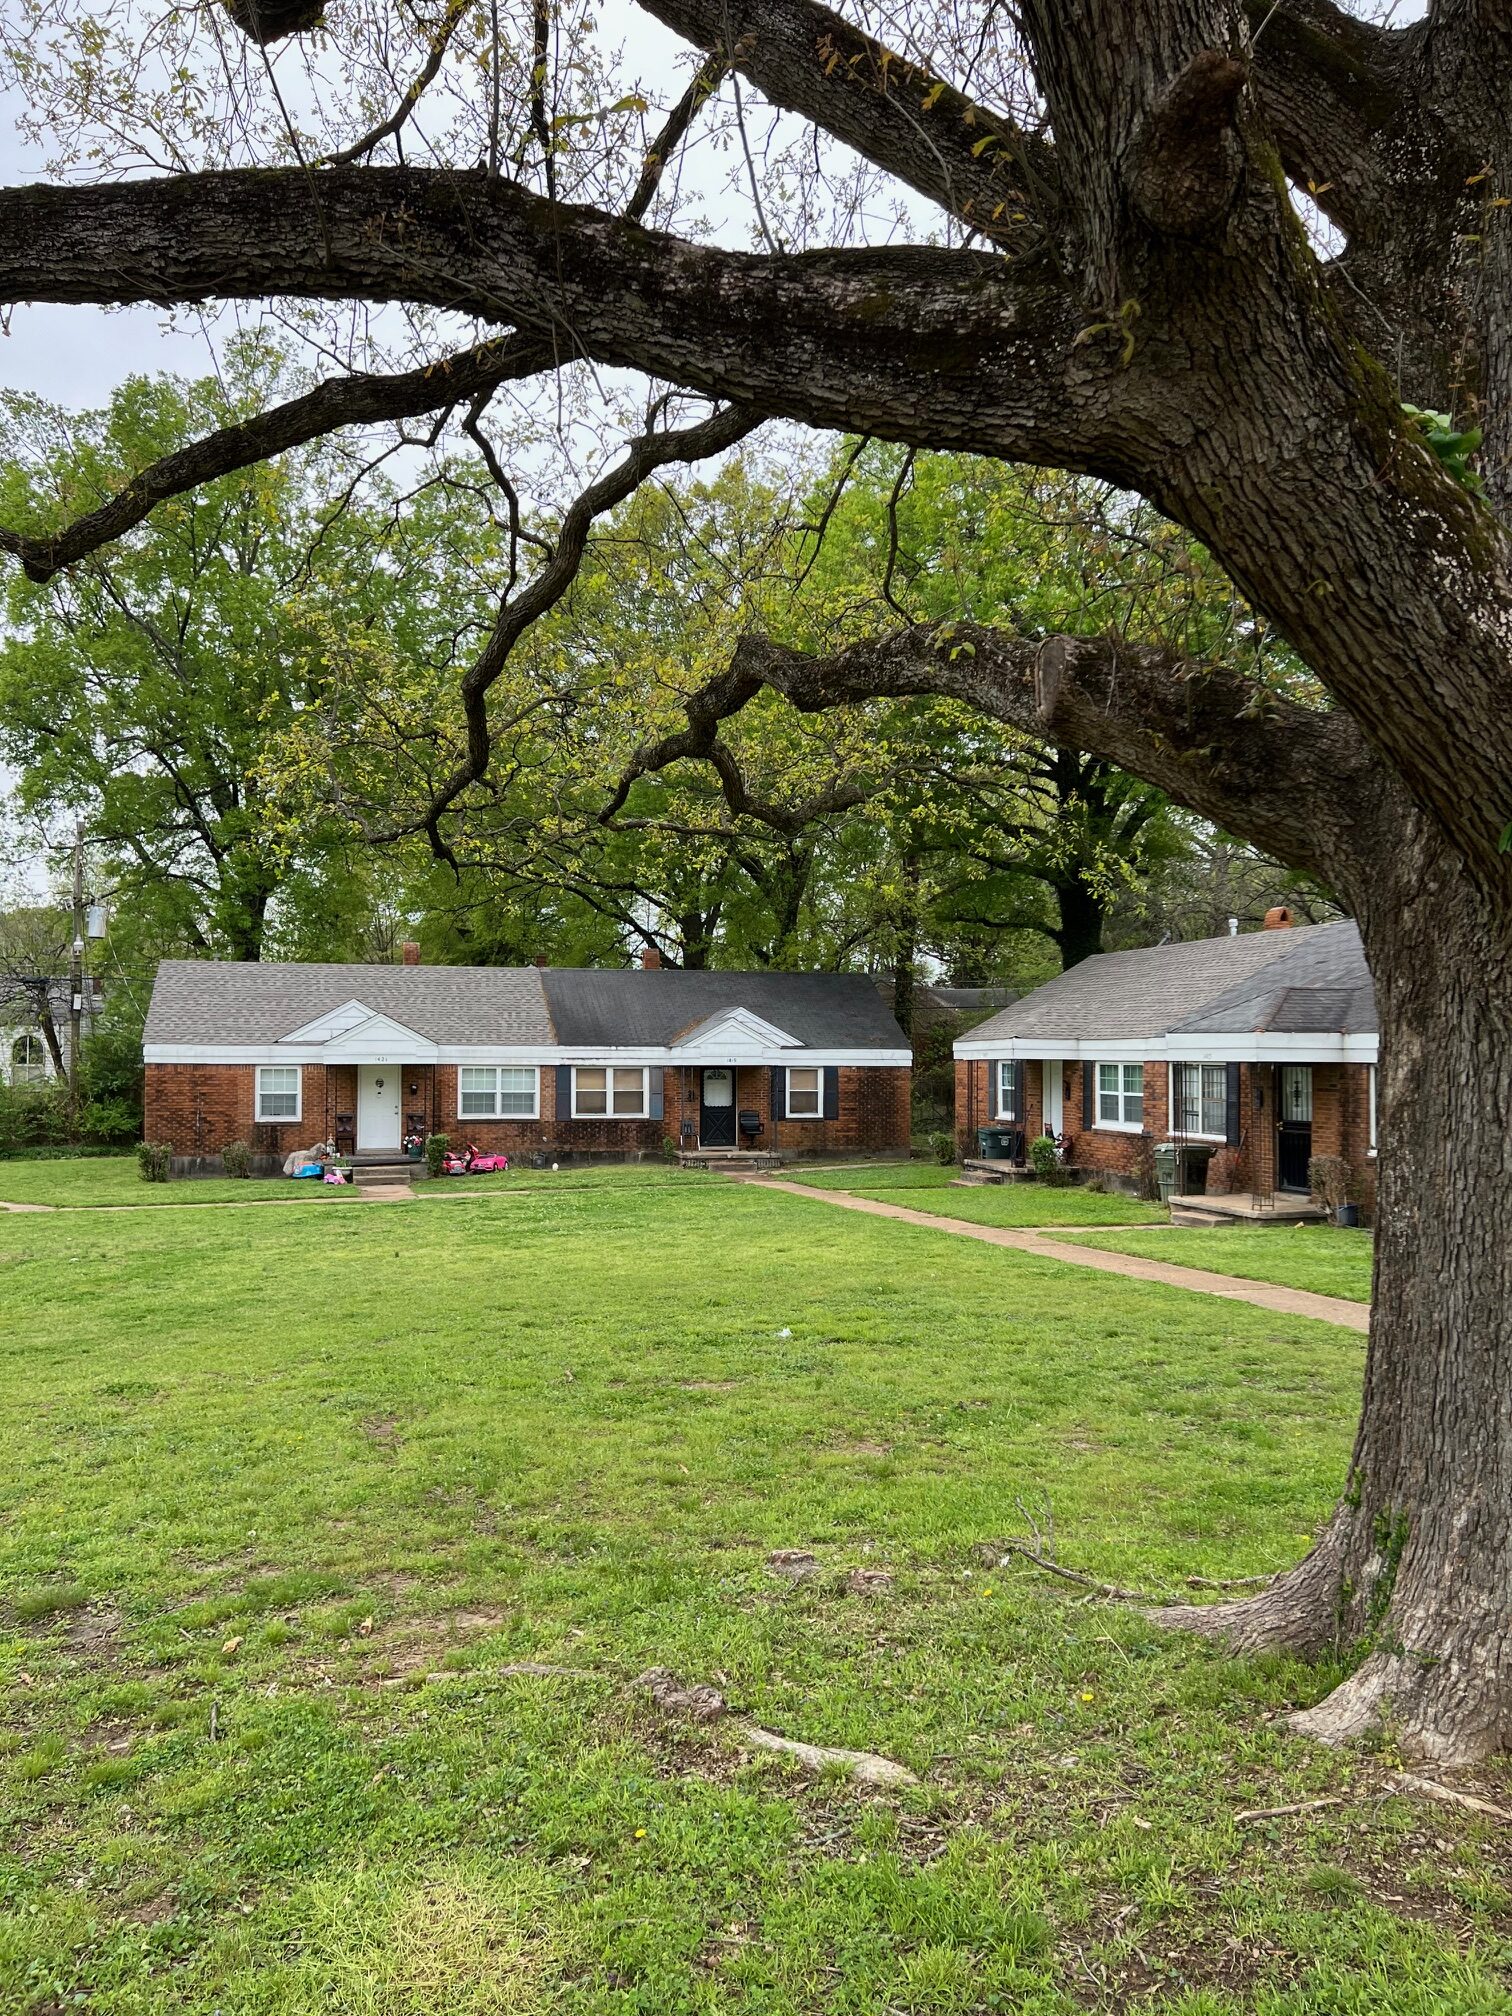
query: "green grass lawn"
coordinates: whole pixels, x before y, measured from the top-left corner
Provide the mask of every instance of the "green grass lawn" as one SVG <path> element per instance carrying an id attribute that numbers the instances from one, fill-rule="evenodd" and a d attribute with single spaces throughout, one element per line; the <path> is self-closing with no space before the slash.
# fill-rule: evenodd
<path id="1" fill-rule="evenodd" d="M 962 1188 L 951 1187 L 960 1169 L 910 1160 L 889 1165 L 809 1169 L 798 1163 L 783 1172 L 784 1179 L 819 1188 L 843 1190 L 855 1195 L 980 1224 L 1008 1227 L 1163 1224 L 1167 1216 L 1163 1210 L 1120 1194 L 1099 1194 L 1074 1185 L 1056 1189 L 1033 1182 Z"/>
<path id="2" fill-rule="evenodd" d="M 752 1186 L 620 1180 L 511 1190 L 457 1207 L 0 1217 L 0 2009 L 36 2016 L 327 2016 L 867 2016 L 1142 2009 L 1162 2016 L 1488 2016 L 1509 2010 L 1508 1846 L 1484 1821 L 1379 1794 L 1382 1757 L 1335 1755 L 1287 1736 L 1282 1711 L 1317 1697 L 1334 1675 L 1281 1659 L 1238 1661 L 1046 1580 L 989 1545 L 1052 1507 L 1062 1559 L 1113 1579 L 1171 1591 L 1187 1573 L 1242 1576 L 1298 1558 L 1342 1481 L 1362 1372 L 1361 1339 L 1340 1329 L 984 1248 Z M 768 1729 L 900 1759 L 921 1782 L 886 1793 L 741 1752 L 732 1729 L 667 1718 L 627 1683 L 651 1664 L 711 1685 Z M 1247 1826 L 1236 1813 L 1334 1795 L 1343 1803 Z M 816 1570 L 796 1583 L 767 1565 L 773 1548 L 808 1549 Z"/>
<path id="3" fill-rule="evenodd" d="M 0 1201 L 79 1207 L 309 1201 L 313 1198 L 351 1199 L 353 1188 L 278 1177 L 241 1179 L 185 1177 L 158 1184 L 143 1181 L 134 1155 L 75 1158 L 0 1160 Z M 558 1172 L 519 1168 L 496 1175 L 439 1179 L 432 1187 L 421 1170 L 417 1195 L 445 1195 L 450 1189 L 572 1188 L 641 1187 L 659 1182 L 699 1183 L 710 1179 L 665 1164 L 565 1167 Z"/>
<path id="4" fill-rule="evenodd" d="M 349 1188 L 282 1178 L 178 1178 L 162 1184 L 143 1181 L 135 1155 L 105 1157 L 0 1160 L 0 1201 L 65 1206 L 163 1205 L 267 1200 L 294 1201 L 322 1196 L 335 1199 L 351 1196 Z"/>
<path id="5" fill-rule="evenodd" d="M 1074 1235 L 1079 1243 L 1362 1302 L 1370 1300 L 1373 1241 L 1368 1231 L 1317 1225 L 1193 1229 L 1177 1228 L 1151 1234 Z"/>

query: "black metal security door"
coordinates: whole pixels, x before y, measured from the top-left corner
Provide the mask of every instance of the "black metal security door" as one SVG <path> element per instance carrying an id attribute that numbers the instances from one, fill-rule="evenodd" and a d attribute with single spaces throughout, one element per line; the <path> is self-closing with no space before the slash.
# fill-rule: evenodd
<path id="1" fill-rule="evenodd" d="M 706 1068 L 702 1074 L 700 1110 L 700 1146 L 705 1147 L 735 1147 L 737 1142 L 737 1117 L 735 1101 L 735 1076 L 733 1070 L 726 1068 Z"/>
<path id="2" fill-rule="evenodd" d="M 1312 1068 L 1308 1066 L 1282 1066 L 1278 1072 L 1277 1155 L 1277 1187 L 1284 1190 L 1306 1192 L 1309 1188 L 1308 1167 L 1312 1152 Z"/>

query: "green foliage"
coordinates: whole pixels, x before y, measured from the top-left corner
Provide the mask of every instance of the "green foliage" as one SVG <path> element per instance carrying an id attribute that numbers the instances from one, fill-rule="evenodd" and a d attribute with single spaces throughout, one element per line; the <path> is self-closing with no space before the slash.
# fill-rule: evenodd
<path id="1" fill-rule="evenodd" d="M 438 1177 L 442 1174 L 444 1161 L 450 1145 L 450 1138 L 448 1133 L 432 1133 L 427 1136 L 424 1145 L 425 1158 L 428 1174 L 432 1177 Z"/>
<path id="2" fill-rule="evenodd" d="M 947 1131 L 934 1131 L 929 1135 L 928 1142 L 929 1148 L 937 1164 L 945 1166 L 953 1165 L 956 1153 L 955 1136 Z"/>
<path id="3" fill-rule="evenodd" d="M 250 1179 L 252 1172 L 252 1152 L 249 1144 L 244 1139 L 225 1143 L 221 1152 L 222 1163 L 226 1177 L 236 1179 Z"/>
<path id="4" fill-rule="evenodd" d="M 1476 495 L 1485 495 L 1481 478 L 1470 466 L 1470 458 L 1478 452 L 1482 444 L 1482 430 L 1478 427 L 1458 429 L 1449 414 L 1404 403 L 1403 411 L 1416 425 L 1430 450 L 1454 480 Z"/>
<path id="5" fill-rule="evenodd" d="M 173 1148 L 171 1143 L 155 1143 L 144 1140 L 137 1144 L 136 1152 L 140 1173 L 143 1181 L 151 1183 L 166 1183 L 169 1179 Z"/>
<path id="6" fill-rule="evenodd" d="M 71 1130 L 67 1088 L 65 1081 L 52 1078 L 37 1084 L 12 1085 L 0 1084 L 0 1156 L 9 1156 L 25 1149 L 54 1147 L 67 1142 Z"/>
<path id="7" fill-rule="evenodd" d="M 1052 1138 L 1042 1135 L 1030 1141 L 1027 1152 L 1030 1165 L 1037 1179 L 1053 1187 L 1061 1186 L 1066 1182 L 1068 1173 L 1061 1163 L 1055 1142 Z"/>

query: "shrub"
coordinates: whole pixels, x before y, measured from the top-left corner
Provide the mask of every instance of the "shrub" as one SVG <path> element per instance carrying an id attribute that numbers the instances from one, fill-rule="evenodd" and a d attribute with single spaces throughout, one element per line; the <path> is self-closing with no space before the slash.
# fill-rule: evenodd
<path id="1" fill-rule="evenodd" d="M 935 1131 L 928 1136 L 928 1144 L 930 1152 L 938 1164 L 947 1166 L 955 1162 L 956 1148 L 953 1135 L 943 1131 Z"/>
<path id="2" fill-rule="evenodd" d="M 137 1143 L 136 1150 L 140 1173 L 145 1182 L 167 1182 L 169 1178 L 173 1149 L 171 1143 L 153 1143 L 145 1140 Z"/>
<path id="3" fill-rule="evenodd" d="M 667 1134 L 662 1141 L 662 1152 L 665 1160 L 669 1162 L 675 1161 L 679 1153 L 679 1145 L 677 1139 Z"/>
<path id="4" fill-rule="evenodd" d="M 1030 1166 L 1037 1179 L 1054 1187 L 1060 1182 L 1062 1173 L 1055 1141 L 1051 1136 L 1042 1135 L 1029 1142 L 1027 1153 Z"/>
<path id="5" fill-rule="evenodd" d="M 1216 1195 L 1232 1194 L 1242 1186 L 1242 1165 L 1238 1150 L 1229 1145 L 1216 1150 L 1207 1163 L 1206 1188 L 1208 1193 Z"/>
<path id="6" fill-rule="evenodd" d="M 450 1145 L 448 1133 L 432 1133 L 427 1136 L 425 1143 L 425 1157 L 428 1174 L 432 1177 L 439 1177 L 443 1171 L 444 1160 Z"/>
<path id="7" fill-rule="evenodd" d="M 221 1152 L 225 1175 L 232 1178 L 251 1178 L 252 1151 L 248 1143 L 240 1139 L 225 1144 Z"/>
<path id="8" fill-rule="evenodd" d="M 1310 1192 L 1315 1202 L 1332 1214 L 1349 1199 L 1352 1176 L 1350 1165 L 1343 1157 L 1334 1155 L 1316 1155 L 1310 1158 L 1308 1165 L 1308 1182 Z"/>
<path id="9" fill-rule="evenodd" d="M 1141 1134 L 1133 1141 L 1133 1175 L 1139 1198 L 1156 1203 L 1160 1195 L 1156 1169 L 1153 1141 L 1148 1134 Z"/>

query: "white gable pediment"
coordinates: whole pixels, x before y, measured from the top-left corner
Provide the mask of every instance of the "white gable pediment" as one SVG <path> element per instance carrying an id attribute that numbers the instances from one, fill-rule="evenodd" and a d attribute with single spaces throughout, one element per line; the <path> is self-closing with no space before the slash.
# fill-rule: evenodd
<path id="1" fill-rule="evenodd" d="M 323 1061 L 382 1062 L 435 1062 L 438 1045 L 392 1018 L 353 1000 L 280 1039 L 281 1043 L 321 1046 Z"/>
<path id="2" fill-rule="evenodd" d="M 678 1040 L 673 1047 L 691 1053 L 728 1051 L 734 1043 L 763 1050 L 804 1048 L 798 1039 L 742 1006 L 720 1011 L 696 1025 Z"/>
<path id="3" fill-rule="evenodd" d="M 372 1018 L 376 1012 L 355 998 L 288 1032 L 278 1040 L 288 1043 L 326 1043 L 332 1038 Z"/>

